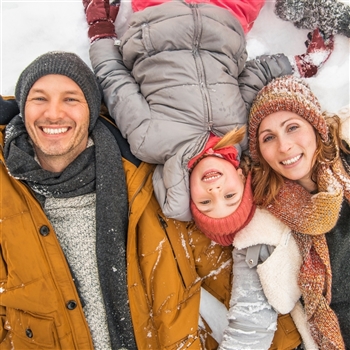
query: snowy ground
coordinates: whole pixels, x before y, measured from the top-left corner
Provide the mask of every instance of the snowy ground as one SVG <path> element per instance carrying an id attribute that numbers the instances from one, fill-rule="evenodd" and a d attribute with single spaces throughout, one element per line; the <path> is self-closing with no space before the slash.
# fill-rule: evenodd
<path id="1" fill-rule="evenodd" d="M 0 0 L 0 35 L 1 39 L 0 54 L 0 95 L 13 95 L 16 82 L 21 71 L 33 60 L 39 55 L 52 50 L 61 50 L 75 52 L 90 66 L 88 53 L 89 45 L 87 34 L 87 28 L 81 0 L 36 0 Z M 284 53 L 291 56 L 305 52 L 304 42 L 309 30 L 299 30 L 290 23 L 280 20 L 273 12 L 275 2 L 268 0 L 265 5 L 247 38 L 249 54 L 251 58 L 261 54 Z M 309 83 L 319 99 L 323 109 L 333 112 L 342 110 L 344 121 L 349 113 L 350 95 L 349 89 L 350 81 L 349 73 L 350 57 L 349 39 L 341 36 L 335 36 L 335 50 L 330 58 L 316 77 L 309 79 Z M 219 313 L 220 305 L 215 305 L 213 301 L 207 300 L 207 294 L 202 293 L 203 303 L 213 305 L 211 316 Z M 348 120 L 344 126 L 344 136 L 350 139 L 350 125 Z M 127 13 L 128 6 L 122 3 L 119 20 L 123 20 L 124 13 Z M 220 329 L 215 332 L 218 340 L 222 336 Z M 226 320 L 224 309 L 220 320 Z M 349 0 L 341 0 L 350 6 Z"/>
<path id="2" fill-rule="evenodd" d="M 0 74 L 0 94 L 5 95 L 13 95 L 17 79 L 22 70 L 34 59 L 39 55 L 52 50 L 62 50 L 75 52 L 86 62 L 90 65 L 88 55 L 89 41 L 87 35 L 87 26 L 84 15 L 82 3 L 80 0 L 36 0 L 0 0 L 1 34 L 0 55 L 1 59 Z M 260 54 L 283 52 L 288 55 L 302 54 L 305 50 L 304 44 L 308 30 L 299 30 L 291 23 L 280 20 L 274 13 L 274 1 L 267 1 L 247 38 L 249 57 L 254 57 Z M 349 39 L 338 35 L 335 39 L 335 50 L 330 58 L 316 77 L 309 79 L 309 83 L 321 102 L 322 108 L 331 112 L 337 112 L 342 109 L 346 112 L 350 99 L 350 79 L 349 75 L 350 55 Z M 123 15 L 128 9 L 128 0 L 122 0 L 122 6 L 119 16 L 121 22 Z M 348 123 L 344 131 L 350 136 L 350 127 Z M 350 6 L 349 0 L 341 0 L 344 2 Z"/>

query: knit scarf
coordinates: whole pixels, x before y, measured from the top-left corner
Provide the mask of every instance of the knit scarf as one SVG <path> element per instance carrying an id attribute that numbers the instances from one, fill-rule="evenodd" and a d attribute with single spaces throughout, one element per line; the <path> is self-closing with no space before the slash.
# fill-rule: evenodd
<path id="1" fill-rule="evenodd" d="M 27 184 L 33 190 L 40 202 L 45 197 L 69 198 L 86 194 L 96 191 L 96 253 L 100 283 L 106 311 L 111 344 L 113 349 L 127 348 L 132 349 L 136 348 L 128 303 L 126 275 L 126 237 L 128 221 L 128 208 L 126 186 L 120 151 L 117 143 L 114 137 L 99 119 L 90 135 L 95 145 L 86 148 L 63 172 L 55 173 L 43 169 L 34 158 L 35 153 L 21 116 L 17 116 L 6 126 L 4 153 L 8 169 L 11 175 Z"/>
<path id="2" fill-rule="evenodd" d="M 350 182 L 349 169 L 346 162 L 342 163 L 341 158 L 337 157 L 331 164 L 323 164 L 317 176 L 318 193 L 313 195 L 295 182 L 286 180 L 274 203 L 266 207 L 269 211 L 292 229 L 295 238 L 302 256 L 303 262 L 299 274 L 298 282 L 301 290 L 305 306 L 305 310 L 312 335 L 319 348 L 325 350 L 341 350 L 345 348 L 337 317 L 330 307 L 331 297 L 332 275 L 328 249 L 325 234 L 336 225 L 344 196 L 350 202 Z"/>

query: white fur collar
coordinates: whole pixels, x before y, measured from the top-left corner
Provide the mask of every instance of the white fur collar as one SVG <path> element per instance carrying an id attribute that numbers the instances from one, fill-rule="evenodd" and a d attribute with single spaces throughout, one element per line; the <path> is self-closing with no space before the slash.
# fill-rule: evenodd
<path id="1" fill-rule="evenodd" d="M 241 249 L 245 248 L 259 244 L 265 244 L 275 246 L 279 245 L 283 234 L 291 231 L 288 227 L 278 219 L 266 210 L 260 208 L 256 208 L 255 214 L 249 224 L 236 234 L 233 244 L 236 248 Z"/>

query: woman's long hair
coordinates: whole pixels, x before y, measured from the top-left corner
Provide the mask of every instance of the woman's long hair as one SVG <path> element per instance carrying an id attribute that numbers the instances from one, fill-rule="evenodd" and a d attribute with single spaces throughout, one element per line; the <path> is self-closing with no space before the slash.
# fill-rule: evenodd
<path id="1" fill-rule="evenodd" d="M 262 156 L 258 141 L 257 143 L 257 151 L 259 158 L 259 163 L 253 164 L 253 179 L 254 199 L 256 203 L 265 207 L 274 201 L 280 190 L 283 185 L 284 177 L 274 171 Z M 314 157 L 314 164 L 312 168 L 312 180 L 316 183 L 316 175 L 321 164 L 324 163 L 331 163 L 338 155 L 340 150 L 346 153 L 350 153 L 343 141 L 341 136 L 342 132 L 341 131 L 342 123 L 340 118 L 336 115 L 330 115 L 324 112 L 323 114 L 329 129 L 329 142 L 323 142 L 319 134 L 315 129 L 316 141 L 316 151 Z"/>

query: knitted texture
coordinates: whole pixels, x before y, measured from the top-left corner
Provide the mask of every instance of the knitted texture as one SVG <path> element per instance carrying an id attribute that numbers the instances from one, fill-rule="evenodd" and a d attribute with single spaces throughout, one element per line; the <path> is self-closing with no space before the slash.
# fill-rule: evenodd
<path id="1" fill-rule="evenodd" d="M 107 323 L 107 318 L 100 286 L 96 253 L 96 217 L 95 213 L 96 205 L 96 193 L 91 193 L 86 195 L 69 198 L 46 198 L 44 206 L 45 213 L 53 226 L 71 270 L 74 276 L 75 284 L 79 286 L 79 294 L 84 303 L 83 310 L 89 326 L 95 350 L 104 350 L 111 349 L 110 340 Z"/>
<path id="2" fill-rule="evenodd" d="M 237 210 L 228 216 L 221 218 L 212 218 L 200 212 L 192 200 L 191 201 L 191 211 L 196 225 L 208 238 L 224 246 L 231 245 L 236 233 L 250 222 L 254 214 L 256 206 L 253 201 L 253 195 L 251 185 L 251 174 L 249 174 L 247 178 L 243 194 L 242 200 Z"/>
<path id="3" fill-rule="evenodd" d="M 306 314 L 312 335 L 319 348 L 325 350 L 338 350 L 345 349 L 337 317 L 329 305 L 331 300 L 332 275 L 327 244 L 325 234 L 336 225 L 344 196 L 350 202 L 350 178 L 349 174 L 342 164 L 341 158 L 337 157 L 334 161 L 322 165 L 317 176 L 317 181 L 319 192 L 316 196 L 309 193 L 299 185 L 294 182 L 286 181 L 275 202 L 266 207 L 269 211 L 287 225 L 292 228 L 303 259 L 298 281 L 303 296 Z"/>
<path id="4" fill-rule="evenodd" d="M 24 69 L 19 78 L 16 85 L 15 94 L 22 118 L 25 119 L 25 105 L 29 91 L 37 80 L 44 76 L 52 74 L 64 75 L 73 80 L 80 88 L 83 92 L 89 107 L 90 113 L 90 117 L 89 132 L 91 132 L 96 122 L 99 115 L 101 100 L 101 96 L 98 83 L 94 74 L 91 70 L 76 54 L 67 52 L 57 52 L 49 52 L 40 56 Z"/>
<path id="5" fill-rule="evenodd" d="M 341 34 L 350 37 L 350 6 L 343 3 L 337 0 L 276 0 L 275 7 L 275 12 L 281 19 L 292 22 L 298 28 L 313 30 L 318 28 L 327 35 L 336 34 Z"/>
<path id="6" fill-rule="evenodd" d="M 258 142 L 257 133 L 261 122 L 266 116 L 279 111 L 286 111 L 293 112 L 307 120 L 319 133 L 324 142 L 328 140 L 328 128 L 325 120 L 322 114 L 319 102 L 304 80 L 291 76 L 285 76 L 280 78 L 275 79 L 267 85 L 258 93 L 250 111 L 249 122 L 249 147 L 251 156 L 254 161 L 259 161 L 257 150 Z"/>

